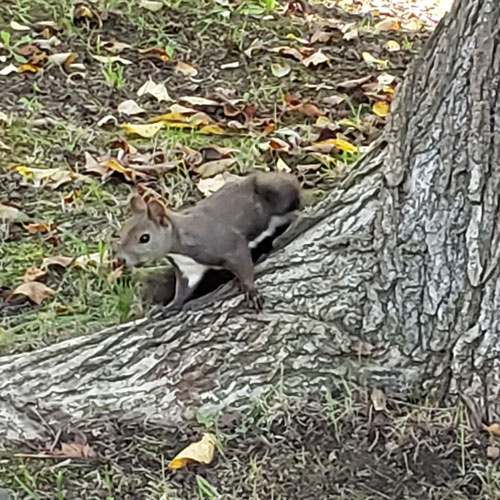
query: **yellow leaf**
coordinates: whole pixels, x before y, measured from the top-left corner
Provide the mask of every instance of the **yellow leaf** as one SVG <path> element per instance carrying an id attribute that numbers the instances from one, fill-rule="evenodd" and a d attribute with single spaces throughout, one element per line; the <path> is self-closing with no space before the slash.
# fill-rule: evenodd
<path id="1" fill-rule="evenodd" d="M 328 117 L 324 116 L 318 116 L 318 117 L 315 124 L 317 126 L 325 126 L 331 123 L 331 121 Z"/>
<path id="2" fill-rule="evenodd" d="M 172 470 L 183 468 L 188 462 L 193 461 L 204 464 L 210 464 L 213 458 L 215 447 L 215 439 L 213 435 L 209 433 L 204 433 L 202 438 L 199 442 L 192 443 L 183 450 L 169 463 L 168 468 Z"/>
<path id="3" fill-rule="evenodd" d="M 28 179 L 32 179 L 33 178 L 33 174 L 31 170 L 27 167 L 20 165 L 16 167 L 15 168 L 19 174 L 20 172 L 20 174 Z"/>
<path id="4" fill-rule="evenodd" d="M 390 111 L 390 109 L 389 104 L 385 101 L 378 101 L 373 105 L 372 109 L 375 115 L 379 116 L 380 117 L 384 117 L 388 115 Z"/>
<path id="5" fill-rule="evenodd" d="M 345 140 L 336 138 L 338 139 L 331 139 L 332 144 L 334 144 L 339 150 L 353 153 L 358 151 L 358 149 L 356 146 Z"/>
<path id="6" fill-rule="evenodd" d="M 128 170 L 123 166 L 115 159 L 111 158 L 106 161 L 105 166 L 109 169 L 117 172 L 123 174 L 128 172 Z"/>
<path id="7" fill-rule="evenodd" d="M 31 64 L 24 64 L 20 66 L 17 68 L 18 73 L 30 72 L 34 73 L 38 72 L 40 68 Z"/>
<path id="8" fill-rule="evenodd" d="M 218 125 L 214 124 L 215 125 L 208 125 L 204 126 L 199 130 L 200 134 L 213 135 L 221 135 L 225 134 L 225 132 L 223 128 Z"/>
<path id="9" fill-rule="evenodd" d="M 145 124 L 138 124 L 126 123 L 122 125 L 129 133 L 136 134 L 142 137 L 146 138 L 150 138 L 156 135 L 160 129 L 164 126 L 163 122 L 157 122 L 159 123 Z"/>
<path id="10" fill-rule="evenodd" d="M 483 429 L 487 432 L 495 436 L 500 436 L 500 424 L 498 423 L 494 423 L 488 426 L 484 425 L 483 424 Z"/>

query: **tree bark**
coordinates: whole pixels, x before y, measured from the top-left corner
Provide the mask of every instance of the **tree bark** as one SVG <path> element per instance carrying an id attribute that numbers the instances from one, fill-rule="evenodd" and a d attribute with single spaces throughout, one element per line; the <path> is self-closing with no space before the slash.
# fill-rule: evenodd
<path id="1" fill-rule="evenodd" d="M 157 310 L 147 318 L 68 341 L 34 352 L 0 359 L 0 432 L 11 438 L 38 436 L 51 419 L 61 419 L 61 412 L 74 418 L 103 411 L 134 414 L 172 421 L 188 418 L 196 411 L 207 412 L 243 408 L 271 390 L 296 395 L 338 386 L 341 377 L 350 377 L 404 397 L 425 394 L 450 399 L 461 396 L 480 420 L 500 418 L 499 265 L 500 89 L 500 6 L 496 0 L 457 0 L 452 12 L 441 22 L 421 55 L 417 57 L 399 90 L 387 133 L 301 225 L 298 237 L 258 267 L 256 284 L 266 300 L 263 314 L 247 310 L 240 295 L 175 315 Z"/>

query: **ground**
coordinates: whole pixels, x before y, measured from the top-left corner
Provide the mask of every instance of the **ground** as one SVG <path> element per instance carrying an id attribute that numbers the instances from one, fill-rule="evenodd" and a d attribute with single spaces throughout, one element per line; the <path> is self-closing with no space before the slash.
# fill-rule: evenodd
<path id="1" fill-rule="evenodd" d="M 288 169 L 299 177 L 311 204 L 344 175 L 382 130 L 396 88 L 414 54 L 423 46 L 441 13 L 433 2 L 375 2 L 348 0 L 323 3 L 259 1 L 104 1 L 72 4 L 62 1 L 6 0 L 0 12 L 0 225 L 0 355 L 19 353 L 41 347 L 143 314 L 140 281 L 110 264 L 111 243 L 127 213 L 127 201 L 133 191 L 158 193 L 175 208 L 195 202 L 230 174 L 241 175 L 256 169 Z M 435 402 L 415 402 L 414 406 L 390 400 L 387 410 L 374 411 L 368 392 L 346 387 L 333 395 L 316 395 L 307 401 L 290 400 L 281 393 L 251 404 L 245 414 L 213 416 L 174 430 L 165 423 L 137 422 L 122 416 L 98 415 L 53 433 L 46 443 L 19 443 L 6 449 L 0 460 L 0 484 L 19 498 L 61 499 L 322 498 L 366 499 L 371 498 L 499 498 L 500 474 L 485 453 L 495 454 L 495 438 L 473 429 L 462 407 L 442 408 Z M 218 438 L 215 461 L 209 466 L 192 465 L 173 473 L 164 467 L 177 452 L 208 429 Z M 59 449 L 61 443 L 88 443 L 97 456 L 83 459 L 32 458 Z M 161 94 L 137 94 L 149 80 L 160 85 Z M 141 106 L 142 112 L 129 115 L 130 106 Z"/>

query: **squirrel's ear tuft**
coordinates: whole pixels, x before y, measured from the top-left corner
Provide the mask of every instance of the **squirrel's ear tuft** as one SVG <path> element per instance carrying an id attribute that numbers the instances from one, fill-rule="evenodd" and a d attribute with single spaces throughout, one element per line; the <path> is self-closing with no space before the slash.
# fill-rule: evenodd
<path id="1" fill-rule="evenodd" d="M 147 211 L 147 207 L 146 203 L 142 197 L 138 195 L 135 195 L 131 198 L 130 203 L 130 207 L 133 213 L 138 214 L 144 213 Z"/>
<path id="2" fill-rule="evenodd" d="M 164 205 L 160 201 L 152 199 L 147 205 L 148 214 L 149 218 L 155 222 L 160 225 L 167 225 L 168 221 L 166 209 Z"/>

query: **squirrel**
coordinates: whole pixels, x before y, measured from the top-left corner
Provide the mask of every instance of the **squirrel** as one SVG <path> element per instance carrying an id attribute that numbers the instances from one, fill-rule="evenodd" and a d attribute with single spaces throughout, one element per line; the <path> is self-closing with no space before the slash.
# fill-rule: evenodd
<path id="1" fill-rule="evenodd" d="M 136 194 L 130 201 L 132 216 L 122 227 L 117 252 L 117 259 L 130 267 L 136 267 L 167 256 L 174 266 L 175 276 L 175 295 L 168 308 L 180 309 L 189 299 L 207 271 L 212 269 L 229 271 L 238 278 L 248 305 L 259 311 L 262 307 L 262 300 L 254 285 L 254 264 L 252 252 L 260 243 L 294 220 L 302 206 L 300 185 L 295 176 L 285 173 L 275 172 L 253 174 L 238 180 L 229 182 L 210 196 L 193 206 L 179 212 L 174 212 L 155 199 L 147 202 Z"/>

